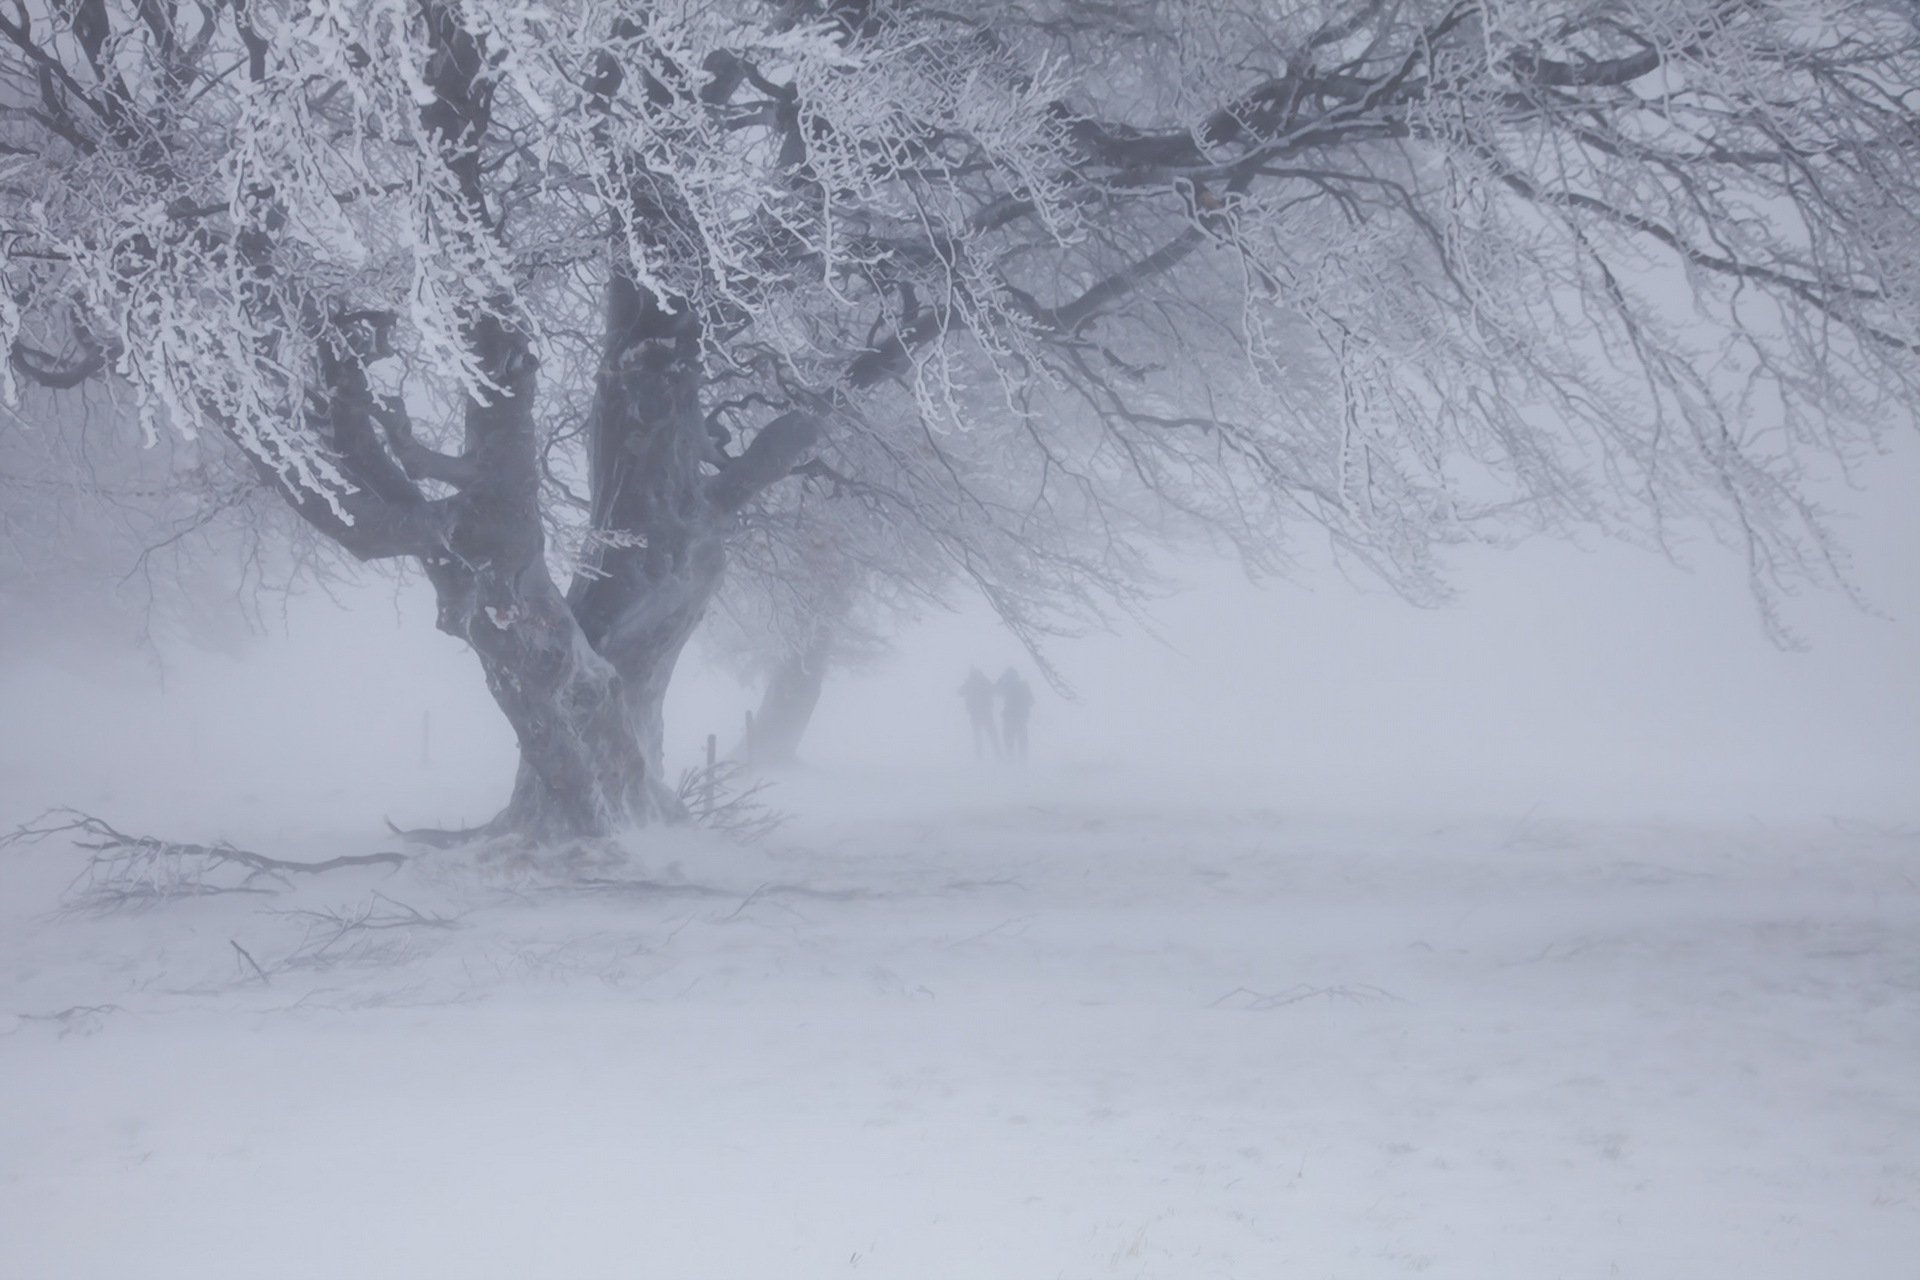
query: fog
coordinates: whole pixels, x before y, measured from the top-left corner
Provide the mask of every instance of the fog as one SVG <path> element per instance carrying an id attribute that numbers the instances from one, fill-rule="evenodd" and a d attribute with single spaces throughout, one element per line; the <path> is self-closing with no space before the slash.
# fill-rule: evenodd
<path id="1" fill-rule="evenodd" d="M 1920 8 L 1701 0 L 709 0 L 17 2 L 0 35 L 0 1280 L 1294 1280 L 1913 1280 L 1920 1246 Z"/>
<path id="2" fill-rule="evenodd" d="M 1227 564 L 1190 556 L 1151 622 L 1049 648 L 1074 697 L 1040 693 L 1030 766 L 974 761 L 956 688 L 967 667 L 1032 663 L 982 609 L 965 605 L 906 629 L 878 669 L 830 681 L 803 757 L 770 793 L 789 823 L 753 847 L 654 830 L 628 842 L 638 896 L 549 897 L 563 878 L 453 851 L 244 896 L 100 912 L 82 851 L 44 843 L 5 851 L 0 1030 L 0 1272 L 25 1277 L 616 1277 L 1097 1275 L 1604 1276 L 1904 1276 L 1913 1256 L 1913 995 L 1915 767 L 1920 759 L 1912 450 L 1872 474 L 1851 530 L 1860 581 L 1887 617 L 1830 598 L 1796 602 L 1806 651 L 1769 645 L 1729 557 L 1703 549 L 1690 573 L 1644 551 L 1543 545 L 1460 557 L 1455 605 L 1425 612 L 1321 566 L 1256 589 Z M 424 592 L 390 583 L 298 599 L 238 652 L 133 652 L 89 636 L 17 648 L 5 667 L 1 810 L 9 824 L 69 803 L 129 829 L 309 861 L 402 846 L 381 825 L 474 823 L 497 807 L 514 770 L 513 746 L 460 646 L 434 632 Z M 694 653 L 668 701 L 670 767 L 699 763 L 706 731 L 730 737 L 756 696 Z"/>
<path id="3" fill-rule="evenodd" d="M 1536 541 L 1516 548 L 1472 548 L 1451 558 L 1452 603 L 1419 609 L 1307 547 L 1293 576 L 1253 584 L 1231 561 L 1191 551 L 1165 563 L 1166 594 L 1107 633 L 1050 641 L 1043 649 L 1064 687 L 1040 692 L 1031 776 L 1139 800 L 1158 794 L 1327 812 L 1714 819 L 1799 818 L 1913 819 L 1920 801 L 1920 514 L 1920 450 L 1907 442 L 1830 497 L 1866 608 L 1838 595 L 1803 595 L 1786 605 L 1803 647 L 1785 650 L 1766 636 L 1735 555 L 1710 543 L 1687 548 L 1682 563 L 1641 548 Z M 32 617 L 15 617 L 0 688 L 0 799 L 16 821 L 57 803 L 249 833 L 290 821 L 346 820 L 459 825 L 487 818 L 512 782 L 514 743 L 463 645 L 432 630 L 433 600 L 420 581 L 375 580 L 275 601 L 232 652 L 206 652 L 179 640 L 137 647 L 105 633 L 34 635 Z M 902 625 L 891 655 L 870 670 L 833 674 L 801 750 L 806 769 L 972 786 L 1008 776 L 1006 766 L 976 767 L 957 688 L 968 668 L 1020 667 L 1041 687 L 1036 664 L 978 601 L 956 592 L 952 608 Z M 708 732 L 731 750 L 760 691 L 710 666 L 696 643 L 676 676 L 667 711 L 669 770 L 701 764 Z"/>
<path id="4" fill-rule="evenodd" d="M 581 898 L 576 871 L 405 846 L 383 826 L 474 824 L 497 808 L 515 769 L 514 745 L 461 645 L 437 633 L 420 583 L 381 581 L 292 599 L 232 652 L 136 649 L 94 633 L 13 637 L 0 687 L 0 820 L 71 804 L 130 831 L 308 861 L 408 848 L 407 867 L 265 881 L 271 894 L 167 900 L 165 868 L 152 906 L 107 907 L 130 882 L 59 839 L 4 851 L 0 1003 L 0 1273 L 42 1280 L 123 1277 L 615 1277 L 1099 1275 L 1620 1276 L 1904 1277 L 1915 1253 L 1912 1070 L 1920 643 L 1914 448 L 1865 472 L 1845 529 L 1871 613 L 1832 596 L 1791 602 L 1804 650 L 1770 644 L 1732 556 L 1699 546 L 1685 569 L 1642 549 L 1539 543 L 1454 557 L 1455 603 L 1422 611 L 1308 553 L 1294 578 L 1252 585 L 1229 562 L 1192 553 L 1164 561 L 1182 581 L 1135 623 L 1047 647 L 1067 691 L 1040 690 L 1029 766 L 974 759 L 957 687 L 968 668 L 1036 667 L 977 601 L 903 627 L 875 669 L 830 679 L 801 757 L 767 793 L 786 825 L 751 847 L 671 829 L 637 832 Z M 730 744 L 759 693 L 709 665 L 696 645 L 667 700 L 669 769 L 700 764 L 708 732 Z"/>

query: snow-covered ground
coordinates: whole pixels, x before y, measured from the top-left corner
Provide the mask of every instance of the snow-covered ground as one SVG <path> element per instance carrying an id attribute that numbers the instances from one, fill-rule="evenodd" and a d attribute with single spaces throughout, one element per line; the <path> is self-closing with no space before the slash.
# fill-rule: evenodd
<path id="1" fill-rule="evenodd" d="M 1847 824 L 1702 827 L 1570 824 L 1541 817 L 1420 823 L 1158 797 L 1148 785 L 1041 776 L 927 788 L 873 775 L 799 781 L 785 790 L 792 823 L 750 849 L 684 834 L 652 838 L 635 861 L 583 869 L 644 884 L 564 892 L 553 869 L 449 853 L 307 879 L 276 895 L 221 895 L 108 915 L 53 911 L 84 855 L 57 842 L 0 854 L 0 1272 L 25 1280 L 334 1277 L 479 1280 L 1119 1277 L 1886 1278 L 1920 1275 L 1920 830 Z M 306 858 L 394 846 L 362 832 L 301 837 L 261 852 Z"/>

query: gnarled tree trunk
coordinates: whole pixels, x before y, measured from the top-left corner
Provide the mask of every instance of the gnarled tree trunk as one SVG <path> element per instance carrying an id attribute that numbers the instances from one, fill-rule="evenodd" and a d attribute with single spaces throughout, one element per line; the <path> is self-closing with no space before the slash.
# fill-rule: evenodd
<path id="1" fill-rule="evenodd" d="M 470 543 L 429 569 L 441 594 L 442 627 L 468 640 L 480 657 L 493 695 L 514 727 L 522 756 L 510 802 L 485 830 L 544 842 L 611 835 L 624 828 L 681 816 L 682 807 L 663 774 L 663 704 L 676 662 L 722 582 L 726 539 L 741 508 L 760 488 L 784 475 L 818 437 L 818 422 L 794 413 L 768 423 L 739 457 L 720 455 L 711 443 L 701 405 L 702 357 L 699 325 L 686 305 L 668 307 L 617 267 L 607 287 L 604 357 L 589 422 L 592 529 L 599 536 L 564 598 L 545 569 L 531 423 L 502 434 L 528 455 L 507 468 L 520 488 L 496 496 L 498 521 L 473 521 Z M 469 439 L 474 415 L 530 413 L 531 385 L 511 398 L 470 411 Z"/>
<path id="2" fill-rule="evenodd" d="M 611 835 L 623 829 L 682 816 L 681 805 L 664 774 L 662 710 L 672 668 L 718 583 L 718 557 L 705 575 L 640 593 L 632 613 L 664 611 L 663 626 L 599 637 L 604 652 L 543 572 L 526 574 L 503 596 L 510 604 L 467 607 L 456 598 L 456 633 L 467 639 L 481 659 L 490 691 L 517 733 L 520 761 L 508 806 L 483 830 L 545 843 Z M 493 585 L 482 581 L 480 600 Z M 443 595 L 443 621 L 450 614 Z"/>
<path id="3" fill-rule="evenodd" d="M 622 678 L 611 664 L 581 641 L 569 615 L 551 629 L 544 622 L 516 621 L 513 627 L 542 632 L 531 645 L 490 646 L 480 654 L 490 690 L 515 730 L 521 757 L 508 804 L 486 829 L 491 834 L 511 834 L 542 843 L 603 836 L 672 815 L 672 795 L 660 779 L 660 759 L 633 722 Z"/>
<path id="4" fill-rule="evenodd" d="M 515 732 L 521 762 L 509 804 L 483 831 L 552 841 L 603 835 L 662 815 L 657 736 L 651 746 L 634 724 L 629 676 L 595 648 L 548 570 L 534 456 L 537 368 L 525 336 L 499 325 L 481 324 L 468 337 L 496 381 L 509 393 L 467 410 L 467 482 L 453 501 L 442 550 L 421 557 L 437 595 L 439 628 L 466 641 L 479 658 L 490 691 Z"/>

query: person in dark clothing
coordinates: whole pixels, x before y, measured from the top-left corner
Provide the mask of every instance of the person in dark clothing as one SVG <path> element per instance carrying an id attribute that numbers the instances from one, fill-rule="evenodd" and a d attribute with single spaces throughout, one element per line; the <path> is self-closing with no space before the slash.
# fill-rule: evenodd
<path id="1" fill-rule="evenodd" d="M 1026 761 L 1028 752 L 1028 721 L 1034 698 L 1030 686 L 1014 668 L 1008 667 L 998 681 L 996 687 L 1002 703 L 1001 716 L 1006 753 L 1016 760 Z"/>
<path id="2" fill-rule="evenodd" d="M 977 760 L 984 759 L 988 749 L 998 759 L 1002 753 L 1002 744 L 995 724 L 993 706 L 995 686 L 976 666 L 959 689 L 972 724 L 974 747 Z"/>

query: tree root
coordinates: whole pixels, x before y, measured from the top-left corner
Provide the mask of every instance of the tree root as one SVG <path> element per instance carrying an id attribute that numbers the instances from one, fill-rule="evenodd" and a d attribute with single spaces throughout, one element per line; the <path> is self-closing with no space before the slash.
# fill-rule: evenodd
<path id="1" fill-rule="evenodd" d="M 764 794 L 774 783 L 754 777 L 744 762 L 725 758 L 710 765 L 685 769 L 675 789 L 656 783 L 652 791 L 659 818 L 669 824 L 689 823 L 714 829 L 745 843 L 765 837 L 784 823 L 786 816 L 765 803 Z M 477 826 L 454 828 L 401 828 L 389 818 L 384 821 L 391 832 L 402 840 L 436 849 L 454 849 L 496 840 L 532 847 L 565 847 L 610 838 L 570 836 L 542 839 L 539 815 L 510 805 L 494 818 Z"/>
<path id="2" fill-rule="evenodd" d="M 395 835 L 405 841 L 438 849 L 454 848 L 492 838 L 503 833 L 498 818 L 474 827 L 454 828 L 421 827 L 417 828 L 401 828 L 387 817 L 384 824 Z"/>

